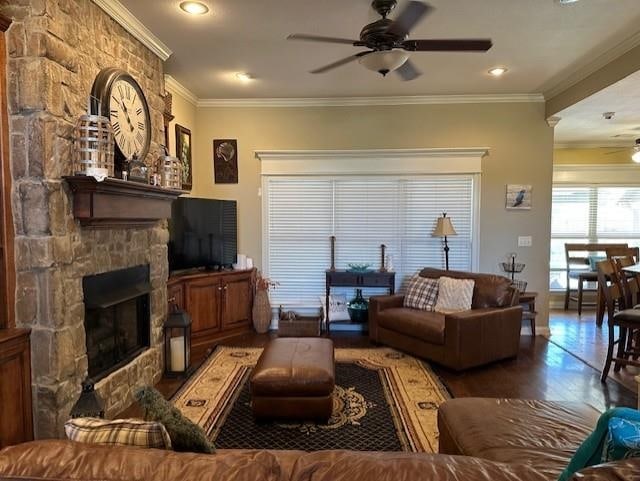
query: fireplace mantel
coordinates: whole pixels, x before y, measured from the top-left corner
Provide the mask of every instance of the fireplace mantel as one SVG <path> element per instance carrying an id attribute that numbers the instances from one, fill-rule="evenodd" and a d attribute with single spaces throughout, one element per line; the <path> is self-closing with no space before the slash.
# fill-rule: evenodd
<path id="1" fill-rule="evenodd" d="M 63 177 L 69 185 L 73 193 L 73 202 L 74 218 L 79 219 L 82 226 L 97 228 L 149 227 L 159 220 L 171 217 L 171 203 L 185 192 L 135 182 L 109 178 L 99 182 L 92 177 L 78 176 Z"/>

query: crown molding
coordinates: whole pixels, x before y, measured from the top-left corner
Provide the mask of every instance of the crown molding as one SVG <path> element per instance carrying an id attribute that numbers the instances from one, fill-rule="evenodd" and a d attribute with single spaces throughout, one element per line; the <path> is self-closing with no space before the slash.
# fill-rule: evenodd
<path id="1" fill-rule="evenodd" d="M 164 76 L 165 86 L 165 90 L 168 88 L 173 92 L 178 94 L 194 106 L 198 106 L 198 99 L 196 95 L 170 75 L 166 74 Z"/>
<path id="2" fill-rule="evenodd" d="M 92 1 L 139 41 L 148 48 L 162 60 L 165 61 L 171 56 L 172 51 L 141 22 L 118 0 L 92 0 Z"/>
<path id="3" fill-rule="evenodd" d="M 251 98 L 229 99 L 198 99 L 197 107 L 333 107 L 366 106 L 413 105 L 470 104 L 501 103 L 542 103 L 546 100 L 542 94 L 488 94 L 486 95 L 435 95 L 413 96 L 361 97 L 311 98 Z"/>
<path id="4" fill-rule="evenodd" d="M 614 60 L 640 45 L 640 30 L 633 35 L 629 37 L 606 52 L 597 57 L 592 61 L 583 66 L 578 68 L 562 80 L 546 90 L 543 86 L 542 90 L 546 99 L 551 99 L 561 93 L 583 80 L 604 67 Z"/>
<path id="5" fill-rule="evenodd" d="M 455 158 L 482 158 L 489 154 L 489 147 L 476 147 L 474 148 L 433 148 L 411 149 L 376 149 L 354 150 L 271 150 L 255 151 L 255 157 L 261 161 L 281 160 L 292 161 L 322 160 L 333 159 L 352 159 L 371 160 L 372 158 L 388 160 L 395 159 Z"/>
<path id="6" fill-rule="evenodd" d="M 584 142 L 586 141 L 559 142 L 554 143 L 554 149 L 583 149 L 606 148 L 626 148 L 631 149 L 634 145 L 630 145 L 629 141 L 619 141 Z"/>

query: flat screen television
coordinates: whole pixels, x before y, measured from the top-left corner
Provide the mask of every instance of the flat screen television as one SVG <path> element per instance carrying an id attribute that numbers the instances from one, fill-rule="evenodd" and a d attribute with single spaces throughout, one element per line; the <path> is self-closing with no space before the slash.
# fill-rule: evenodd
<path id="1" fill-rule="evenodd" d="M 179 198 L 172 204 L 172 216 L 169 222 L 170 239 L 169 246 L 169 267 L 172 272 L 187 269 L 202 268 L 215 270 L 229 267 L 236 262 L 237 252 L 237 202 L 233 201 L 192 198 Z"/>

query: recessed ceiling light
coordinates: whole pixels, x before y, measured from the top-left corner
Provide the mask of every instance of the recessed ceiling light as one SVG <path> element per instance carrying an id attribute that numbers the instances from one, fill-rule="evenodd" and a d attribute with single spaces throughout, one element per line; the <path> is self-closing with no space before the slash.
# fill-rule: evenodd
<path id="1" fill-rule="evenodd" d="M 203 15 L 209 11 L 209 7 L 205 4 L 201 2 L 195 1 L 185 1 L 179 4 L 181 9 L 187 13 L 194 15 Z"/>
<path id="2" fill-rule="evenodd" d="M 247 73 L 236 73 L 236 78 L 242 82 L 245 83 L 249 82 L 252 80 L 254 80 L 254 78 L 251 74 Z"/>
<path id="3" fill-rule="evenodd" d="M 499 77 L 505 74 L 508 70 L 506 67 L 494 67 L 488 71 L 489 74 L 495 77 Z"/>
<path id="4" fill-rule="evenodd" d="M 576 3 L 580 0 L 557 0 L 559 4 L 563 5 L 574 4 L 572 3 Z"/>

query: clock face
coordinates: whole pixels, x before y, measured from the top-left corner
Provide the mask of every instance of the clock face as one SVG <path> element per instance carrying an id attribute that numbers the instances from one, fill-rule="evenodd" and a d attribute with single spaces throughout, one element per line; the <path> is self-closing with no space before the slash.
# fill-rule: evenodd
<path id="1" fill-rule="evenodd" d="M 139 159 L 148 151 L 148 142 L 150 129 L 148 107 L 139 86 L 125 78 L 119 78 L 113 82 L 109 100 L 110 118 L 117 146 L 127 160 L 135 157 Z"/>

